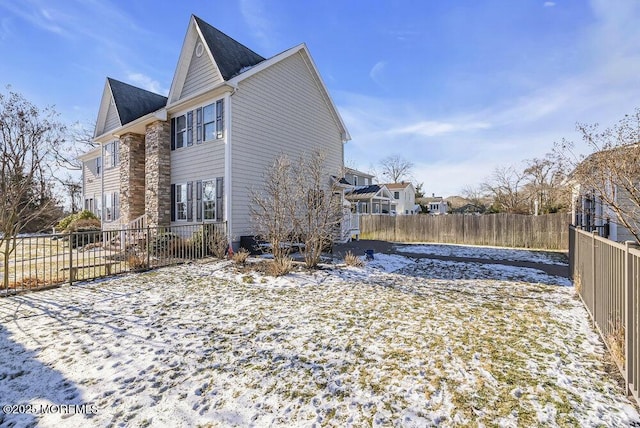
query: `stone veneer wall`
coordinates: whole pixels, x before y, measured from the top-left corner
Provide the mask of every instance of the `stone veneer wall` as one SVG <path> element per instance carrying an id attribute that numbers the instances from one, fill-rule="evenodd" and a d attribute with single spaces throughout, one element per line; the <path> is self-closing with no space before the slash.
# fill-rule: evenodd
<path id="1" fill-rule="evenodd" d="M 120 158 L 120 217 L 124 225 L 137 218 L 145 213 L 145 201 L 143 196 L 145 192 L 145 146 L 144 135 L 131 133 L 127 133 L 120 138 L 119 154 Z"/>
<path id="2" fill-rule="evenodd" d="M 145 185 L 145 212 L 147 213 L 149 226 L 169 226 L 171 213 L 171 172 L 170 157 L 171 153 L 170 146 L 170 122 L 166 121 L 156 121 L 146 127 L 145 146 L 145 174 L 146 178 Z"/>

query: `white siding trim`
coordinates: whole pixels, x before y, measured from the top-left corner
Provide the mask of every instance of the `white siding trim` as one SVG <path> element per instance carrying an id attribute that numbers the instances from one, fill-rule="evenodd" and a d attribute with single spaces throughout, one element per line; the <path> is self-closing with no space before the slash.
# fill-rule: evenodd
<path id="1" fill-rule="evenodd" d="M 229 243 L 231 243 L 233 239 L 232 234 L 232 187 L 232 165 L 231 158 L 232 154 L 231 145 L 232 138 L 231 127 L 232 106 L 230 93 L 226 93 L 224 99 L 224 106 L 225 112 L 224 123 L 225 129 L 224 133 L 225 147 L 225 163 L 224 186 L 224 218 L 227 222 L 227 230 Z"/>

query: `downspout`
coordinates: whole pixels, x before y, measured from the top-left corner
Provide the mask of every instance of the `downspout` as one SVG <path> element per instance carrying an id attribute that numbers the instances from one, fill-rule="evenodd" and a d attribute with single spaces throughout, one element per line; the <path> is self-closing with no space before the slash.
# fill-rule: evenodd
<path id="1" fill-rule="evenodd" d="M 231 96 L 235 94 L 239 88 L 235 84 L 232 93 L 226 92 L 224 99 L 224 103 L 226 107 L 226 113 L 224 118 L 225 124 L 225 159 L 224 190 L 225 194 L 224 201 L 224 217 L 227 222 L 227 229 L 229 245 L 232 245 L 233 239 L 233 225 L 232 186 L 232 134 L 231 125 L 232 109 Z"/>

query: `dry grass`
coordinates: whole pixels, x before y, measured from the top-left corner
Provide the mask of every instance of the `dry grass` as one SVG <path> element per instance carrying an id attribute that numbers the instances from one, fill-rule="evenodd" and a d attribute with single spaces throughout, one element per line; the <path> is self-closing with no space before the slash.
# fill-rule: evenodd
<path id="1" fill-rule="evenodd" d="M 148 265 L 145 258 L 137 254 L 130 254 L 128 257 L 127 261 L 130 269 L 133 270 L 143 270 L 148 268 Z"/>
<path id="2" fill-rule="evenodd" d="M 355 255 L 350 251 L 348 251 L 345 255 L 344 259 L 345 263 L 347 266 L 360 267 L 364 267 L 365 264 L 363 260 L 359 257 Z"/>
<path id="3" fill-rule="evenodd" d="M 34 277 L 27 277 L 22 279 L 15 282 L 9 282 L 9 289 L 34 289 L 44 287 L 54 283 L 51 281 L 47 281 Z"/>
<path id="4" fill-rule="evenodd" d="M 285 258 L 276 259 L 268 263 L 267 268 L 267 274 L 271 276 L 282 276 L 287 274 L 291 272 L 293 268 L 293 260 L 289 257 L 283 257 Z"/>
<path id="5" fill-rule="evenodd" d="M 610 319 L 609 323 L 611 328 L 610 332 L 606 336 L 606 341 L 613 361 L 620 367 L 625 367 L 625 328 L 619 320 L 611 321 Z"/>
<path id="6" fill-rule="evenodd" d="M 582 289 L 582 282 L 581 277 L 579 273 L 577 273 L 573 281 L 575 290 L 577 294 L 581 295 Z"/>
<path id="7" fill-rule="evenodd" d="M 235 252 L 232 258 L 233 262 L 237 264 L 244 265 L 246 262 L 250 254 L 249 253 L 246 249 L 242 248 L 241 248 L 236 252 Z"/>

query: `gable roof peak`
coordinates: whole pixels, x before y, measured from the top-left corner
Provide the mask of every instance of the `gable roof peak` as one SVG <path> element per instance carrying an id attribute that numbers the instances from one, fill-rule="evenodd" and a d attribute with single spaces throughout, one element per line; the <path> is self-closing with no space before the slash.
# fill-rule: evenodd
<path id="1" fill-rule="evenodd" d="M 107 81 L 110 88 L 114 103 L 121 121 L 122 126 L 137 119 L 147 114 L 158 110 L 166 106 L 167 98 L 161 95 L 120 81 L 107 76 Z"/>
<path id="2" fill-rule="evenodd" d="M 197 16 L 192 14 L 192 17 L 210 51 L 223 78 L 226 81 L 239 74 L 240 72 L 252 67 L 266 59 L 255 52 L 206 22 Z"/>

